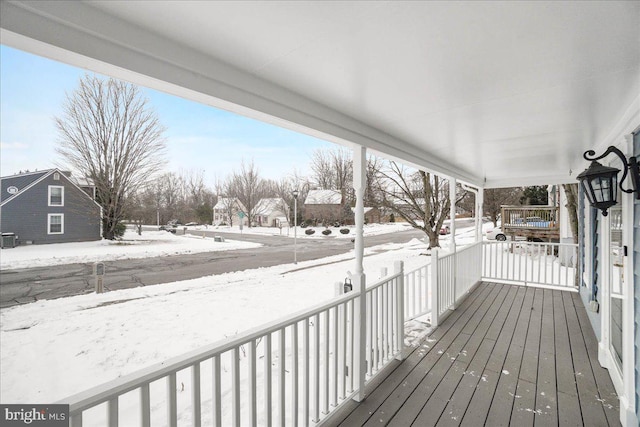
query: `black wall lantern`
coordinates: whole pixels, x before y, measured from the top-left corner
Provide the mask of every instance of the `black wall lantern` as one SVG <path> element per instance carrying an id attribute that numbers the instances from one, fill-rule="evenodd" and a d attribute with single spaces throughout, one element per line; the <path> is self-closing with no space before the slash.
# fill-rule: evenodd
<path id="1" fill-rule="evenodd" d="M 590 204 L 594 207 L 602 210 L 603 216 L 607 216 L 607 209 L 617 203 L 617 188 L 626 193 L 636 193 L 636 198 L 640 200 L 640 176 L 638 164 L 635 157 L 630 157 L 628 161 L 620 150 L 615 147 L 611 146 L 602 155 L 595 157 L 595 151 L 591 150 L 586 151 L 582 156 L 587 160 L 592 161 L 591 166 L 576 177 L 582 185 Z M 622 178 L 618 185 L 617 175 L 620 169 L 604 166 L 596 161 L 605 157 L 610 153 L 614 153 L 622 160 L 624 167 Z M 629 170 L 630 171 L 633 187 L 632 189 L 626 189 L 621 186 L 627 176 Z"/>

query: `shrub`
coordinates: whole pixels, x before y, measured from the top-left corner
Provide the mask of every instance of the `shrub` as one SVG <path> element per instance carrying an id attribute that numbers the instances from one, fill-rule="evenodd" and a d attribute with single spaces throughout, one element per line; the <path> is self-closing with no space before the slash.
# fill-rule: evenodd
<path id="1" fill-rule="evenodd" d="M 305 234 L 310 235 L 314 234 L 315 232 L 315 230 L 311 229 L 307 229 L 306 231 L 305 229 Z"/>
<path id="2" fill-rule="evenodd" d="M 322 231 L 322 234 L 325 235 L 329 235 L 333 232 L 329 229 L 326 229 Z"/>
<path id="3" fill-rule="evenodd" d="M 349 234 L 350 230 L 347 228 L 342 228 L 341 230 L 340 228 L 340 233 L 343 234 Z"/>
<path id="4" fill-rule="evenodd" d="M 126 224 L 122 223 L 118 223 L 115 227 L 114 232 L 114 236 L 117 237 L 121 237 L 125 234 L 126 228 Z"/>

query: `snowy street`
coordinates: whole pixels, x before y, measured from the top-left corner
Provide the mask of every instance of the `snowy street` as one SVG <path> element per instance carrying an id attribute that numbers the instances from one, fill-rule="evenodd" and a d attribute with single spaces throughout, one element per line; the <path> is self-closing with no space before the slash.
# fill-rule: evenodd
<path id="1" fill-rule="evenodd" d="M 43 245 L 4 250 L 2 254 L 2 286 L 0 290 L 0 308 L 29 303 L 39 300 L 91 293 L 94 289 L 93 261 L 105 261 L 106 273 L 103 283 L 108 291 L 193 279 L 211 275 L 290 263 L 293 259 L 294 239 L 283 236 L 266 234 L 280 230 L 266 228 L 246 230 L 241 234 L 236 230 L 214 230 L 197 227 L 189 229 L 185 236 L 149 229 L 139 236 L 129 231 L 121 242 L 92 242 L 55 245 L 55 251 L 51 246 Z M 297 242 L 298 261 L 310 260 L 351 251 L 354 247 L 349 236 L 312 238 L 303 235 Z M 383 243 L 403 243 L 420 236 L 421 232 L 412 230 L 405 225 L 367 226 L 366 246 L 373 246 Z M 225 242 L 216 242 L 214 236 L 223 235 Z"/>

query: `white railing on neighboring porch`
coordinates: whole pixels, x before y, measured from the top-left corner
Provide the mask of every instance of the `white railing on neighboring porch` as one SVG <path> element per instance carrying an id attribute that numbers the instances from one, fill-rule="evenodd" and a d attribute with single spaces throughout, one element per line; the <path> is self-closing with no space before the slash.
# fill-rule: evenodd
<path id="1" fill-rule="evenodd" d="M 577 245 L 569 243 L 551 243 L 515 241 L 505 241 L 501 242 L 484 242 L 483 253 L 482 275 L 484 279 L 495 280 L 564 287 L 575 287 L 575 280 L 577 260 Z"/>
<path id="2" fill-rule="evenodd" d="M 430 315 L 432 326 L 437 326 L 482 279 L 573 286 L 576 245 L 516 242 L 474 243 L 452 253 L 432 252 L 431 263 L 406 273 L 401 262 L 396 263 L 393 273 L 368 286 L 365 293 L 364 337 L 358 337 L 360 295 L 357 288 L 315 307 L 91 389 L 58 403 L 70 403 L 72 426 L 91 425 L 126 426 L 134 424 L 143 426 L 184 424 L 196 426 L 285 425 L 313 425 L 321 421 L 338 406 L 358 393 L 357 366 L 364 366 L 365 384 L 388 364 L 403 357 L 404 322 L 425 315 Z"/>

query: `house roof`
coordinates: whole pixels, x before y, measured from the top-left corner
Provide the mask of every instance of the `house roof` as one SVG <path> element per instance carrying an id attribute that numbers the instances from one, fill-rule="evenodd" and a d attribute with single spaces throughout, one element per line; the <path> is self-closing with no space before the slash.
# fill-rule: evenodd
<path id="1" fill-rule="evenodd" d="M 77 188 L 82 194 L 90 199 L 98 206 L 101 206 L 77 185 L 78 184 L 72 179 L 70 171 L 63 171 L 56 168 L 47 170 L 35 172 L 29 172 L 0 178 L 0 187 L 1 191 L 0 200 L 0 206 L 4 206 L 16 199 L 43 180 L 56 172 L 60 174 L 61 178 Z M 5 198 L 5 195 L 10 196 Z"/>
<path id="2" fill-rule="evenodd" d="M 283 212 L 289 208 L 285 201 L 281 198 L 264 198 L 260 200 L 260 201 L 256 210 L 258 213 L 263 214 L 269 215 L 275 212 Z"/>
<path id="3" fill-rule="evenodd" d="M 309 190 L 305 201 L 305 205 L 315 205 L 324 204 L 337 205 L 341 204 L 342 196 L 340 192 L 335 190 Z"/>
<path id="4" fill-rule="evenodd" d="M 572 2 L 542 1 L 518 2 L 378 2 L 356 1 L 332 2 L 148 2 L 74 1 L 40 2 L 0 2 L 0 23 L 3 44 L 68 63 L 349 146 L 358 145 L 382 155 L 478 186 L 490 187 L 575 182 L 575 176 L 589 165 L 581 156 L 589 148 L 601 153 L 607 145 L 625 145 L 620 136 L 637 128 L 640 111 L 640 1 Z"/>
<path id="5" fill-rule="evenodd" d="M 45 171 L 27 172 L 5 177 L 0 177 L 0 202 L 4 202 L 42 178 L 53 170 L 43 170 Z"/>

